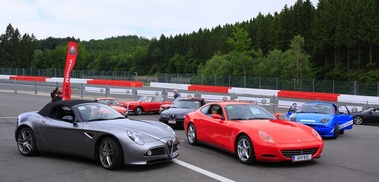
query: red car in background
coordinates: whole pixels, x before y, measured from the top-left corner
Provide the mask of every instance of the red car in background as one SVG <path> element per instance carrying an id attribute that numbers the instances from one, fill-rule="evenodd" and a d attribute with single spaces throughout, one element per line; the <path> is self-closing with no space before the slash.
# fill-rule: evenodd
<path id="1" fill-rule="evenodd" d="M 128 104 L 129 110 L 129 112 L 133 112 L 134 114 L 139 115 L 143 113 L 151 112 L 158 113 L 160 112 L 161 105 L 164 104 L 172 104 L 172 102 L 168 101 L 164 101 L 164 98 L 161 96 L 143 96 L 137 101 L 127 101 L 120 103 L 123 104 Z"/>
<path id="2" fill-rule="evenodd" d="M 114 98 L 107 97 L 105 98 L 96 98 L 95 101 L 98 102 L 108 105 L 116 110 L 121 114 L 126 117 L 128 117 L 128 109 L 126 104 L 126 107 L 121 105 L 118 100 Z"/>
<path id="3" fill-rule="evenodd" d="M 290 161 L 294 162 L 307 161 L 314 159 L 320 158 L 324 144 L 323 140 L 316 130 L 306 125 L 299 123 L 279 119 L 279 114 L 274 115 L 261 106 L 248 102 L 230 101 L 209 103 L 192 112 L 187 114 L 184 121 L 184 128 L 189 144 L 194 145 L 198 143 L 205 143 L 227 151 L 235 155 L 241 163 L 247 164 L 251 164 L 257 161 L 266 161 L 271 162 Z"/>

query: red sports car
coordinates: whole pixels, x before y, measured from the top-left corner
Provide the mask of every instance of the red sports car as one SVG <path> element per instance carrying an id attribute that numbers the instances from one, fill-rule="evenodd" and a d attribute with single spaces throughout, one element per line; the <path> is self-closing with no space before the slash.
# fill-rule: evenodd
<path id="1" fill-rule="evenodd" d="M 128 117 L 128 111 L 127 107 L 120 106 L 122 105 L 114 98 L 107 97 L 105 98 L 96 98 L 95 101 L 105 104 L 110 106 L 116 110 L 121 114 L 126 117 Z"/>
<path id="2" fill-rule="evenodd" d="M 284 161 L 290 161 L 294 162 L 310 160 L 320 158 L 323 148 L 324 142 L 318 133 L 311 127 L 295 122 L 280 120 L 278 114 L 274 115 L 262 107 L 249 102 L 225 101 L 209 103 L 192 112 L 187 114 L 184 121 L 184 128 L 188 141 L 192 146 L 199 142 L 208 144 L 225 150 L 236 155 L 240 162 L 247 164 L 251 164 L 257 161 L 277 162 Z"/>
<path id="3" fill-rule="evenodd" d="M 148 112 L 153 112 L 158 113 L 160 112 L 160 108 L 162 104 L 172 104 L 172 102 L 168 101 L 164 101 L 164 98 L 160 96 L 143 96 L 137 101 L 131 101 L 123 102 L 123 104 L 128 104 L 129 110 L 129 112 L 133 112 L 134 114 L 139 115 L 143 113 L 143 112 L 147 113 Z"/>

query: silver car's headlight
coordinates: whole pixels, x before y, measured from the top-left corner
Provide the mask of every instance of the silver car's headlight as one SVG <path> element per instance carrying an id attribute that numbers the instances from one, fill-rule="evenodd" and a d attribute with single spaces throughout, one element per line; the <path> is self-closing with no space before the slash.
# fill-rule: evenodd
<path id="1" fill-rule="evenodd" d="M 142 145 L 146 144 L 145 143 L 144 139 L 141 137 L 139 133 L 132 131 L 128 131 L 126 132 L 128 137 L 137 144 Z"/>
<path id="2" fill-rule="evenodd" d="M 169 126 L 167 126 L 167 130 L 171 132 L 171 133 L 175 135 L 175 131 Z"/>

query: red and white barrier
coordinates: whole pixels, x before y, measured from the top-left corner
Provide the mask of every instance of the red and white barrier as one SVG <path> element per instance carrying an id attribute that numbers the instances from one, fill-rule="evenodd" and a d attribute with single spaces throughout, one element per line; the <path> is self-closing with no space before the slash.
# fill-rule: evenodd
<path id="1" fill-rule="evenodd" d="M 187 90 L 192 91 L 220 93 L 246 95 L 271 96 L 275 96 L 285 98 L 292 98 L 314 100 L 326 101 L 363 104 L 374 104 L 379 105 L 379 97 L 371 96 L 366 96 L 350 95 L 329 93 L 313 92 L 290 91 L 288 90 L 268 90 L 264 89 L 242 88 L 237 87 L 217 86 L 189 84 L 162 83 L 158 82 L 150 82 L 150 87 L 158 88 L 175 89 L 183 91 Z M 139 81 L 117 80 L 88 79 L 83 79 L 71 78 L 71 83 L 76 83 L 103 85 L 115 86 L 136 87 L 143 87 L 143 83 Z M 63 78 L 53 77 L 24 76 L 9 75 L 0 75 L 0 79 L 20 80 L 25 81 L 50 82 L 56 82 L 63 83 Z M 102 91 L 95 87 L 86 87 L 86 91 L 95 92 Z M 128 89 L 114 90 L 115 92 L 122 93 L 126 93 Z M 258 102 L 264 98 L 253 98 L 252 100 Z M 213 94 L 212 98 L 219 100 L 218 95 L 217 98 Z M 251 100 L 251 97 L 246 97 L 246 98 Z M 169 96 L 173 93 L 168 92 Z M 245 96 L 241 96 L 239 98 L 241 99 Z M 183 97 L 186 93 L 182 93 Z"/>

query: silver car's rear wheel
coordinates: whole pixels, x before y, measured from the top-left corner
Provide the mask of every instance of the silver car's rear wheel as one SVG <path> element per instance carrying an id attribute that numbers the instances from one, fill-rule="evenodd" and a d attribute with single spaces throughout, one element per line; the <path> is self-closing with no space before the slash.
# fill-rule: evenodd
<path id="1" fill-rule="evenodd" d="M 353 120 L 353 123 L 357 125 L 359 125 L 363 123 L 363 118 L 360 116 L 355 116 Z"/>
<path id="2" fill-rule="evenodd" d="M 236 146 L 236 154 L 241 163 L 247 164 L 251 164 L 256 161 L 254 149 L 251 141 L 247 136 L 243 135 L 238 138 Z"/>
<path id="3" fill-rule="evenodd" d="M 112 138 L 104 138 L 101 142 L 99 148 L 99 159 L 102 165 L 105 169 L 113 170 L 122 167 L 123 163 L 123 156 L 121 148 L 117 141 Z"/>
<path id="4" fill-rule="evenodd" d="M 22 128 L 17 134 L 17 144 L 19 152 L 23 155 L 27 156 L 31 156 L 36 154 L 37 152 L 35 137 L 33 131 L 29 128 Z"/>
<path id="5" fill-rule="evenodd" d="M 197 143 L 197 135 L 195 126 L 191 123 L 188 126 L 188 130 L 187 137 L 189 144 L 194 145 L 198 144 Z"/>

